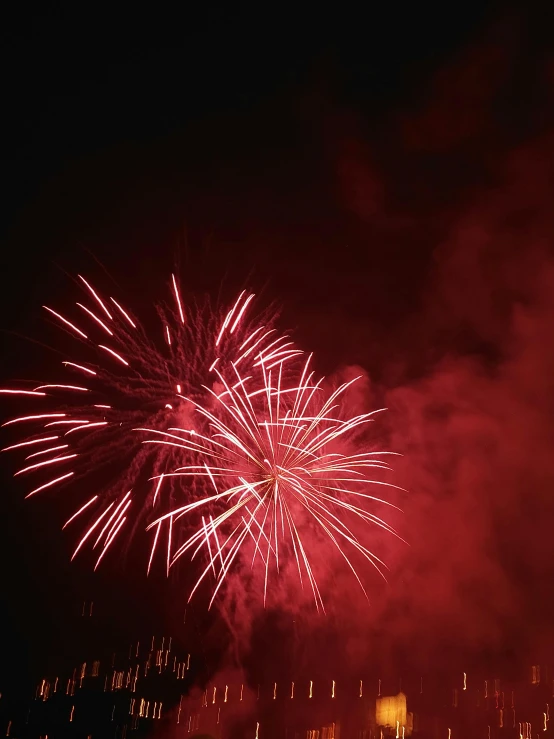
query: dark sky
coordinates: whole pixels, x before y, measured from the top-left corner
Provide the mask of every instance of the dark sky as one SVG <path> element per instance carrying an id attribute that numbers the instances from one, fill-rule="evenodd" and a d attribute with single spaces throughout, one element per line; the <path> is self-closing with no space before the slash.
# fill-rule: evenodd
<path id="1" fill-rule="evenodd" d="M 0 203 L 2 378 L 41 377 L 42 354 L 14 334 L 41 338 L 40 305 L 54 295 L 62 302 L 70 274 L 83 270 L 102 281 L 105 267 L 133 302 L 158 300 L 177 259 L 185 291 L 231 294 L 248 281 L 284 305 L 282 320 L 317 357 L 321 370 L 337 374 L 357 365 L 368 377 L 364 402 L 389 405 L 388 440 L 406 455 L 398 474 L 411 493 L 403 504 L 412 552 L 392 553 L 392 591 L 379 599 L 372 626 L 378 634 L 389 631 L 404 644 L 439 633 L 442 640 L 507 651 L 539 649 L 554 608 L 552 592 L 553 456 L 551 336 L 554 324 L 551 203 L 553 194 L 554 50 L 541 5 L 476 3 L 416 4 L 412 8 L 376 7 L 359 16 L 353 11 L 195 8 L 177 15 L 160 11 L 16 11 L 3 19 L 1 35 L 3 196 Z M 96 578 L 67 562 L 70 543 L 59 536 L 59 514 L 51 502 L 22 503 L 24 488 L 12 484 L 9 462 L 2 462 L 1 542 L 2 612 L 8 614 L 6 673 L 22 649 L 33 669 L 72 634 L 68 615 L 85 592 L 120 598 L 122 615 L 145 599 L 142 580 L 117 573 Z M 346 620 L 354 651 L 364 636 Z"/>

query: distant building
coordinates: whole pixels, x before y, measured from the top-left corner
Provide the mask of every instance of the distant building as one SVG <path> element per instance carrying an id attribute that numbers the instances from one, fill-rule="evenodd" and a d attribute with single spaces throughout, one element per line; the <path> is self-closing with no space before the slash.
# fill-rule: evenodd
<path id="1" fill-rule="evenodd" d="M 385 729 L 394 731 L 396 735 L 404 739 L 404 737 L 411 736 L 413 728 L 413 715 L 407 712 L 407 696 L 401 692 L 394 696 L 378 697 L 376 701 L 376 724 L 381 729 Z"/>

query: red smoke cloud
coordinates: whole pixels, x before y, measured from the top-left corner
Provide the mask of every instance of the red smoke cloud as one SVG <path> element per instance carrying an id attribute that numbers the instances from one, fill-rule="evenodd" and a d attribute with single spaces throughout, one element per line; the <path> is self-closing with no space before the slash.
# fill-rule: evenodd
<path id="1" fill-rule="evenodd" d="M 319 305 L 319 325 L 345 327 L 338 342 L 348 341 L 368 373 L 364 392 L 352 401 L 363 411 L 386 404 L 388 412 L 378 420 L 384 446 L 401 453 L 393 481 L 407 489 L 400 502 L 405 514 L 392 517 L 409 544 L 380 541 L 391 569 L 388 586 L 373 588 L 370 607 L 350 579 L 337 569 L 327 583 L 333 595 L 327 626 L 312 619 L 310 631 L 337 625 L 351 660 L 411 652 L 418 661 L 444 658 L 477 659 L 482 652 L 529 657 L 533 650 L 543 655 L 554 647 L 549 633 L 554 610 L 554 545 L 551 533 L 554 520 L 554 274 L 554 136 L 542 133 L 522 143 L 521 131 L 510 120 L 498 134 L 494 133 L 511 105 L 506 97 L 527 61 L 512 23 L 497 29 L 438 76 L 430 90 L 427 108 L 397 118 L 398 127 L 382 140 L 398 149 L 391 161 L 405 160 L 407 184 L 386 168 L 386 153 L 375 154 L 351 116 L 338 116 L 325 152 L 334 152 L 335 181 L 342 205 L 357 217 L 368 238 L 367 250 L 385 248 L 405 290 L 388 294 L 388 301 L 406 306 L 387 326 L 387 304 L 382 306 L 383 316 L 370 325 L 353 312 L 357 305 L 337 275 L 334 306 Z M 551 104 L 542 96 L 528 114 L 529 127 Z M 367 268 L 363 254 L 367 303 L 377 281 Z M 423 239 L 428 246 L 418 251 L 418 267 L 411 275 L 412 253 Z M 536 65 L 537 80 L 545 77 L 545 65 Z M 340 376 L 358 372 L 358 367 L 347 367 Z M 404 197 L 412 190 L 414 203 Z M 417 191 L 422 180 L 423 200 Z M 377 272 L 384 261 L 376 259 Z"/>
<path id="2" fill-rule="evenodd" d="M 361 605 L 354 616 L 349 596 L 349 615 L 344 617 L 344 632 L 355 636 L 356 650 L 364 643 L 369 653 L 375 647 L 369 636 L 375 629 L 393 644 L 399 643 L 423 656 L 448 647 L 524 652 L 530 647 L 543 652 L 550 648 L 549 625 L 554 614 L 552 524 L 554 520 L 554 351 L 551 338 L 554 334 L 554 222 L 551 203 L 554 197 L 554 139 L 548 136 L 507 155 L 497 166 L 494 186 L 477 187 L 450 222 L 444 241 L 434 249 L 431 269 L 421 292 L 421 307 L 387 343 L 388 348 L 398 340 L 389 378 L 384 354 L 381 386 L 373 394 L 385 397 L 388 446 L 404 455 L 396 464 L 398 483 L 409 490 L 402 503 L 405 516 L 398 522 L 411 547 L 390 547 L 391 578 L 389 587 L 379 594 L 367 614 Z M 398 371 L 403 358 L 406 370 Z"/>

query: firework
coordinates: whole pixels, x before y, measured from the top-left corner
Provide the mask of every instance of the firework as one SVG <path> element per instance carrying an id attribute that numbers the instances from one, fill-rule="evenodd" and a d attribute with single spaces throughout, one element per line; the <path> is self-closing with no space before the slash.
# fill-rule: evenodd
<path id="1" fill-rule="evenodd" d="M 247 317 L 254 296 L 244 290 L 227 313 L 216 314 L 206 304 L 184 307 L 176 277 L 172 276 L 173 307 L 157 308 L 161 324 L 158 343 L 148 335 L 136 318 L 114 298 L 106 299 L 83 278 L 78 278 L 88 299 L 76 303 L 75 311 L 85 322 L 44 305 L 47 313 L 78 342 L 79 354 L 61 363 L 69 378 L 28 388 L 0 390 L 39 406 L 5 422 L 6 427 L 31 428 L 33 433 L 3 449 L 24 455 L 16 475 L 37 480 L 26 497 L 71 485 L 87 492 L 62 528 L 86 522 L 72 556 L 89 546 L 97 552 L 95 569 L 124 532 L 127 542 L 147 515 L 152 538 L 147 570 L 151 568 L 155 552 L 162 550 L 167 571 L 187 553 L 193 558 L 203 552 L 205 559 L 190 597 L 207 577 L 213 577 L 212 603 L 232 569 L 248 561 L 262 570 L 264 604 L 271 576 L 281 570 L 283 562 L 293 562 L 302 586 L 307 581 L 318 609 L 324 607 L 313 564 L 313 550 L 331 545 L 366 592 L 355 561 L 366 560 L 384 577 L 385 565 L 366 544 L 370 525 L 396 535 L 394 529 L 373 511 L 377 506 L 392 505 L 372 491 L 378 486 L 396 487 L 373 476 L 389 469 L 387 453 L 360 445 L 359 439 L 378 411 L 349 416 L 344 399 L 356 379 L 329 390 L 325 379 L 315 379 L 310 358 L 265 321 Z"/>
<path id="2" fill-rule="evenodd" d="M 166 431 L 142 428 L 137 430 L 151 433 L 143 443 L 174 447 L 197 457 L 198 461 L 157 477 L 160 484 L 164 478 L 207 479 L 211 485 L 211 493 L 176 507 L 158 518 L 150 525 L 156 532 L 154 547 L 162 524 L 171 527 L 193 512 L 205 511 L 199 526 L 173 553 L 171 565 L 189 551 L 193 559 L 200 550 L 205 552 L 207 563 L 189 597 L 207 576 L 213 575 L 215 583 L 211 604 L 236 560 L 251 554 L 251 567 L 258 561 L 264 570 L 264 605 L 271 571 L 279 572 L 281 559 L 293 559 L 301 583 L 307 578 L 317 607 L 323 609 L 323 602 L 311 561 L 310 546 L 305 543 L 306 532 L 310 541 L 332 546 L 340 555 L 366 594 L 364 586 L 348 551 L 354 550 L 384 577 L 384 563 L 361 541 L 352 524 L 375 525 L 397 536 L 393 528 L 367 508 L 368 504 L 391 504 L 368 491 L 374 485 L 391 485 L 368 476 L 376 470 L 389 470 L 385 452 L 375 451 L 352 452 L 354 436 L 370 423 L 378 411 L 347 417 L 340 405 L 348 390 L 359 378 L 343 384 L 330 393 L 325 391 L 323 378 L 315 382 L 310 356 L 299 362 L 297 351 L 291 357 L 284 348 L 269 357 L 260 353 L 244 375 L 238 362 L 231 365 L 232 372 L 225 374 L 216 370 L 219 380 L 219 390 L 205 388 L 213 400 L 210 408 L 195 400 L 190 400 L 207 431 L 201 434 L 194 428 L 174 427 Z"/>
<path id="3" fill-rule="evenodd" d="M 148 335 L 130 311 L 113 298 L 103 297 L 84 277 L 78 277 L 85 296 L 70 312 L 43 307 L 59 326 L 75 338 L 78 355 L 62 362 L 63 377 L 29 389 L 0 389 L 0 394 L 35 403 L 33 409 L 5 422 L 3 426 L 30 431 L 25 438 L 2 449 L 24 457 L 15 475 L 34 480 L 27 497 L 73 484 L 72 496 L 84 489 L 88 494 L 62 527 L 73 527 L 85 518 L 89 521 L 74 550 L 73 558 L 89 543 L 97 551 L 96 568 L 113 543 L 126 530 L 130 537 L 142 519 L 152 511 L 203 495 L 200 478 L 177 490 L 170 479 L 161 489 L 162 473 L 193 458 L 185 450 L 164 446 L 144 446 L 135 429 L 138 425 L 164 431 L 187 418 L 193 406 L 186 398 L 200 401 L 215 369 L 225 373 L 230 360 L 246 363 L 254 356 L 293 356 L 294 348 L 269 325 L 249 321 L 246 313 L 254 296 L 243 291 L 227 313 L 218 314 L 206 303 L 185 308 L 176 278 L 172 275 L 171 286 L 174 305 L 156 308 L 161 322 L 158 342 Z M 172 544 L 172 526 L 168 526 L 168 562 Z"/>

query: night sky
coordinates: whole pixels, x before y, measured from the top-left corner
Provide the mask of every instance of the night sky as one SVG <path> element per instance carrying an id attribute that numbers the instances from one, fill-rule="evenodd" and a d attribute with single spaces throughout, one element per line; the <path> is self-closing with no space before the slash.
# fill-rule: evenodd
<path id="1" fill-rule="evenodd" d="M 384 655 L 453 655 L 459 650 L 508 660 L 553 651 L 554 513 L 554 216 L 554 49 L 550 21 L 536 4 L 453 3 L 353 12 L 242 6 L 242 10 L 192 9 L 177 15 L 160 11 L 15 11 L 3 19 L 1 34 L 2 157 L 0 333 L 2 382 L 46 376 L 56 356 L 25 338 L 43 339 L 42 303 L 63 305 L 77 271 L 116 286 L 145 317 L 166 290 L 170 272 L 177 266 L 185 296 L 204 293 L 229 299 L 246 284 L 283 307 L 280 320 L 316 358 L 318 369 L 341 379 L 360 371 L 365 377 L 359 405 L 390 408 L 380 428 L 386 444 L 404 455 L 397 465 L 397 482 L 406 488 L 399 525 L 411 546 L 389 545 L 390 585 L 376 592 L 371 608 L 348 593 L 353 584 L 337 577 L 330 621 L 349 657 L 365 658 L 379 643 Z M 1 611 L 6 617 L 0 680 L 26 680 L 62 650 L 78 652 L 81 636 L 72 624 L 83 597 L 112 604 L 104 629 L 116 640 L 129 628 L 170 627 L 181 622 L 183 600 L 121 560 L 94 577 L 85 564 L 68 564 L 72 541 L 59 533 L 63 514 L 54 497 L 24 502 L 25 487 L 12 481 L 13 467 L 1 458 Z M 287 628 L 273 614 L 263 632 Z"/>

